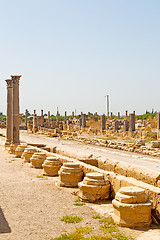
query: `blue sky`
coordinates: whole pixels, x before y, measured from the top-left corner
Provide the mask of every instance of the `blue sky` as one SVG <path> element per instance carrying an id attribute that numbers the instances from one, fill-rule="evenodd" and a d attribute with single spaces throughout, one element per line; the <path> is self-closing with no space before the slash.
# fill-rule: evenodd
<path id="1" fill-rule="evenodd" d="M 106 93 L 110 95 L 110 110 L 116 114 L 119 110 L 123 115 L 128 108 L 129 113 L 135 110 L 137 114 L 143 113 L 147 110 L 160 110 L 159 92 L 160 84 L 160 0 L 155 0 L 151 1 L 145 0 L 74 0 L 6 0 L 4 1 L 0 0 L 0 65 L 1 69 L 0 74 L 0 111 L 6 112 L 6 86 L 5 79 L 9 78 L 11 74 L 22 74 L 20 85 L 20 111 L 23 112 L 27 107 L 31 113 L 36 109 L 39 115 L 42 108 L 46 113 L 49 109 L 54 115 L 58 105 L 61 115 L 66 109 L 69 114 L 77 108 L 77 113 L 82 112 L 93 112 L 97 111 L 100 114 L 105 113 L 106 109 L 105 98 Z"/>

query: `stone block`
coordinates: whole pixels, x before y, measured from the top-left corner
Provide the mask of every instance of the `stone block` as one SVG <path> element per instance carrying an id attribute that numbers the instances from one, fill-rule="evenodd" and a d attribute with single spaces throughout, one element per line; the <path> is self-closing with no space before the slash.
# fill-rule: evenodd
<path id="1" fill-rule="evenodd" d="M 116 195 L 114 200 L 112 202 L 114 209 L 114 213 L 113 218 L 116 224 L 120 226 L 133 228 L 136 227 L 136 228 L 147 227 L 151 224 L 151 212 L 152 202 L 148 200 L 148 196 L 145 192 L 145 190 L 137 187 L 122 187 Z"/>
<path id="2" fill-rule="evenodd" d="M 80 198 L 84 201 L 93 202 L 100 200 L 104 200 L 109 198 L 109 194 L 110 184 L 108 180 L 104 178 L 103 174 L 97 173 L 93 172 L 95 173 L 87 173 L 86 176 L 82 182 L 78 183 L 78 186 L 80 190 L 79 194 Z"/>
<path id="3" fill-rule="evenodd" d="M 60 182 L 60 186 L 65 187 L 78 187 L 78 181 L 79 183 L 82 179 L 83 173 L 82 168 L 78 165 L 80 164 L 74 163 L 64 163 L 60 170 L 58 172 Z"/>

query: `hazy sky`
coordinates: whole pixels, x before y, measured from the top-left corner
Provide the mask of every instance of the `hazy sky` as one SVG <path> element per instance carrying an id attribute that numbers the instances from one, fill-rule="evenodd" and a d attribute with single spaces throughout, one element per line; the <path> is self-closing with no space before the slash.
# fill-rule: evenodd
<path id="1" fill-rule="evenodd" d="M 160 107 L 159 92 L 160 94 L 160 0 L 61 0 L 0 0 L 0 95 L 0 112 L 6 112 L 6 86 L 5 79 L 9 79 L 11 74 L 23 74 L 20 83 L 20 111 L 24 112 L 27 107 L 32 114 L 34 108 L 40 115 L 40 110 L 44 108 L 44 112 L 51 111 L 51 114 L 55 114 L 57 105 L 62 115 L 66 109 L 69 114 L 77 108 L 77 113 L 82 112 L 93 112 L 97 111 L 100 114 L 105 113 L 106 109 L 105 98 L 106 93 L 110 95 L 110 110 L 116 114 L 119 110 L 123 115 L 127 108 L 131 113 L 134 109 L 139 114 L 152 109 L 159 111 Z"/>

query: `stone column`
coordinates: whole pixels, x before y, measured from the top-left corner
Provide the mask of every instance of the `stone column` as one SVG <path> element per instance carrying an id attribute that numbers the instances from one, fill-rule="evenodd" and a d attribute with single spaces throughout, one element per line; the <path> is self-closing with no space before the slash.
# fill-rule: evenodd
<path id="1" fill-rule="evenodd" d="M 85 128 L 86 126 L 86 114 L 82 114 L 82 128 Z"/>
<path id="2" fill-rule="evenodd" d="M 41 110 L 41 127 L 45 126 L 44 125 L 44 117 L 43 110 Z"/>
<path id="3" fill-rule="evenodd" d="M 56 120 L 58 126 L 59 123 L 59 112 L 57 110 Z"/>
<path id="4" fill-rule="evenodd" d="M 113 113 L 111 111 L 111 120 L 113 117 Z"/>
<path id="5" fill-rule="evenodd" d="M 88 112 L 88 118 L 90 118 L 90 112 Z"/>
<path id="6" fill-rule="evenodd" d="M 124 132 L 128 131 L 129 129 L 129 121 L 125 120 L 127 121 L 124 121 Z"/>
<path id="7" fill-rule="evenodd" d="M 27 123 L 28 113 L 28 109 L 26 109 L 25 112 L 25 121 L 26 131 L 27 129 Z"/>
<path id="8" fill-rule="evenodd" d="M 11 144 L 12 138 L 12 115 L 13 107 L 12 109 L 13 103 L 12 101 L 13 99 L 12 95 L 13 91 L 13 84 L 12 80 L 8 79 L 6 80 L 7 86 L 7 116 L 6 131 L 6 141 L 5 146 L 9 146 Z"/>
<path id="9" fill-rule="evenodd" d="M 132 112 L 129 116 L 129 130 L 130 132 L 135 131 L 135 114 L 133 113 Z"/>
<path id="10" fill-rule="evenodd" d="M 50 127 L 50 111 L 48 111 L 48 127 Z"/>
<path id="11" fill-rule="evenodd" d="M 118 112 L 118 119 L 120 119 L 120 112 Z"/>
<path id="12" fill-rule="evenodd" d="M 65 111 L 64 121 L 66 125 L 67 119 L 67 111 Z"/>
<path id="13" fill-rule="evenodd" d="M 12 121 L 13 127 L 12 125 L 13 129 L 12 142 L 14 144 L 19 144 L 20 140 L 19 139 L 19 126 L 20 122 L 19 115 L 19 81 L 21 77 L 21 75 L 11 75 L 12 80 L 13 84 L 13 110 Z"/>
<path id="14" fill-rule="evenodd" d="M 33 119 L 33 130 L 32 128 L 33 133 L 37 133 L 36 132 L 37 128 L 36 130 L 37 126 L 37 122 L 36 115 L 36 110 L 34 110 Z"/>
<path id="15" fill-rule="evenodd" d="M 101 129 L 102 131 L 106 129 L 106 117 L 104 113 L 102 116 L 101 114 Z"/>
<path id="16" fill-rule="evenodd" d="M 126 109 L 125 113 L 125 117 L 128 117 L 128 111 Z"/>
<path id="17" fill-rule="evenodd" d="M 72 118 L 74 118 L 74 112 L 72 112 Z"/>
<path id="18" fill-rule="evenodd" d="M 79 120 L 79 125 L 81 129 L 82 126 L 82 117 L 80 117 Z"/>
<path id="19" fill-rule="evenodd" d="M 157 115 L 157 140 L 159 140 L 160 138 L 160 112 L 158 112 Z"/>
<path id="20" fill-rule="evenodd" d="M 119 120 L 116 120 L 114 123 L 114 131 L 118 131 L 119 129 Z"/>
<path id="21" fill-rule="evenodd" d="M 160 130 L 160 112 L 158 113 L 157 114 L 157 129 Z"/>

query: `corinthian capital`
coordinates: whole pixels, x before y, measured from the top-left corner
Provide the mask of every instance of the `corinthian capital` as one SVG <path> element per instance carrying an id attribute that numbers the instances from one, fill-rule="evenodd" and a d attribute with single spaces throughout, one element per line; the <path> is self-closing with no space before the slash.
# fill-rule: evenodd
<path id="1" fill-rule="evenodd" d="M 8 80 L 5 80 L 7 84 L 7 88 L 12 88 L 13 86 L 13 81 L 10 79 L 6 79 Z"/>
<path id="2" fill-rule="evenodd" d="M 19 84 L 19 81 L 22 75 L 11 75 L 11 77 L 14 85 L 15 84 Z"/>

